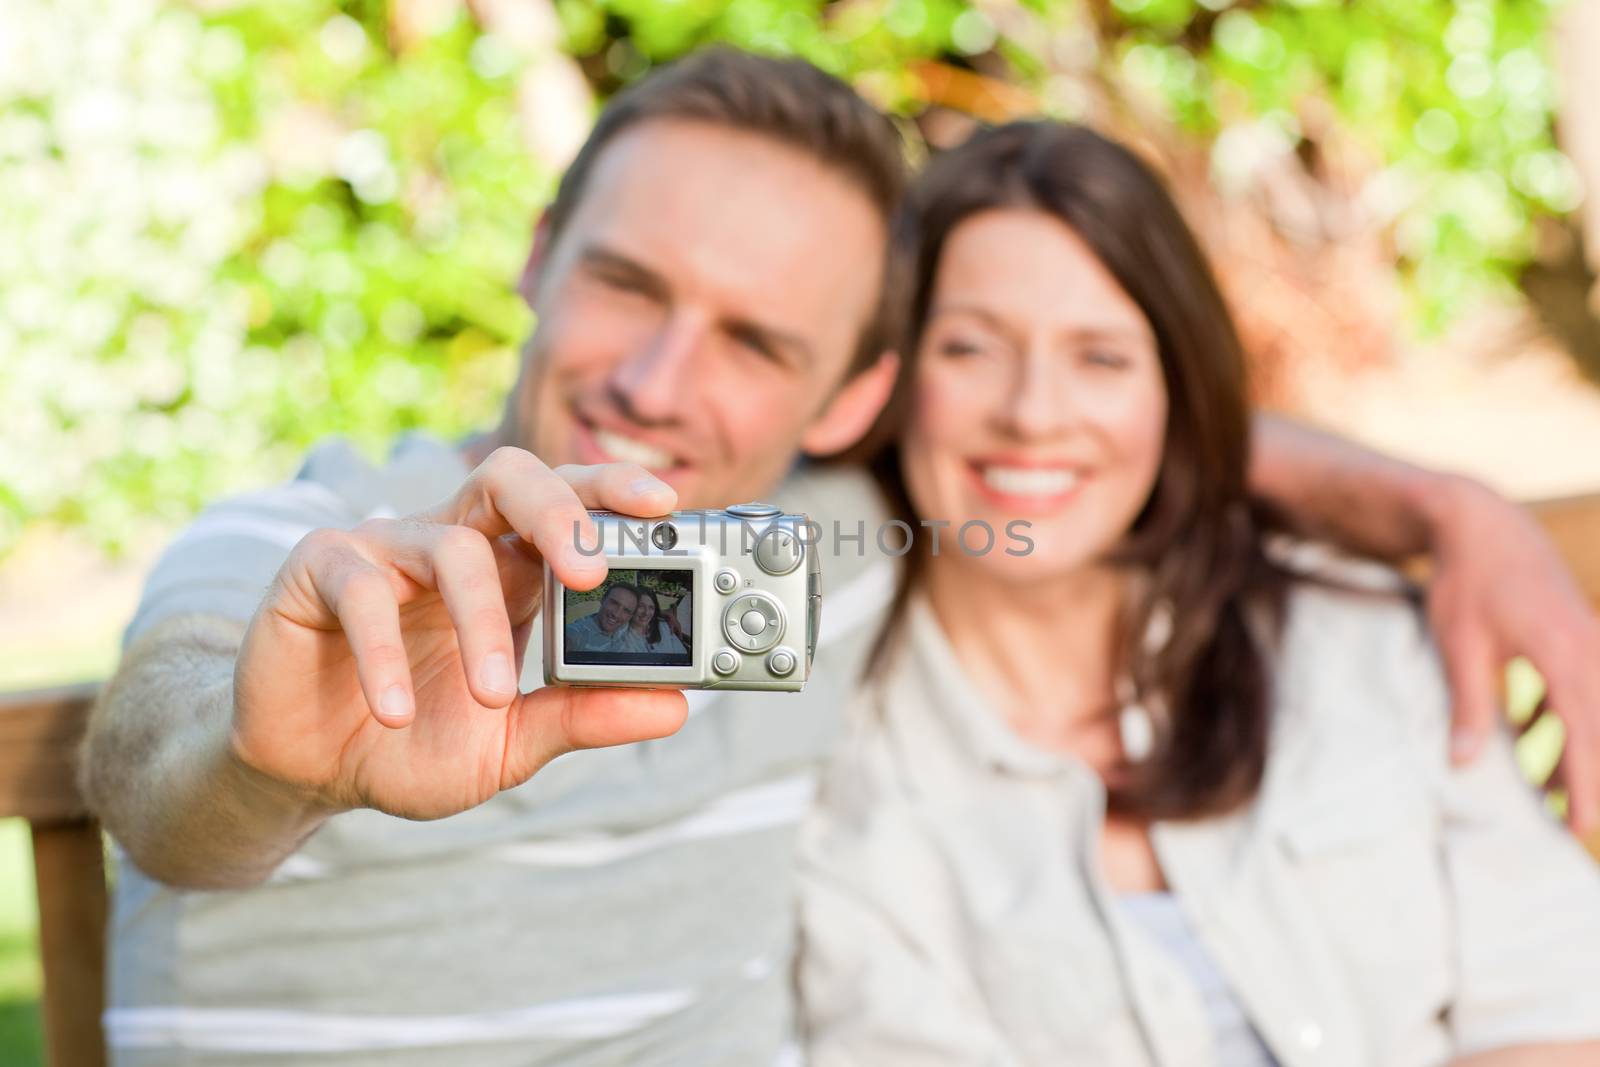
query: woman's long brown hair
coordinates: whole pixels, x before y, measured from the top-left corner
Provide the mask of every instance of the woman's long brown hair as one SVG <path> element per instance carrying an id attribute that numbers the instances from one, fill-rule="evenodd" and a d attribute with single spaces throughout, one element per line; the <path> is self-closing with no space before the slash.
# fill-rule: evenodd
<path id="1" fill-rule="evenodd" d="M 1246 492 L 1251 426 L 1241 343 L 1206 258 L 1161 181 L 1131 151 L 1084 127 L 1031 120 L 988 130 L 932 161 L 914 188 L 899 236 L 911 287 L 901 380 L 868 448 L 867 463 L 900 516 L 911 516 L 897 445 L 942 251 L 951 233 L 967 218 L 992 209 L 1035 209 L 1063 221 L 1085 242 L 1147 318 L 1157 342 L 1169 402 L 1164 454 L 1153 492 L 1114 557 L 1149 576 L 1126 618 L 1121 667 L 1154 714 L 1155 746 L 1144 760 L 1123 765 L 1107 778 L 1110 811 L 1145 818 L 1186 818 L 1227 812 L 1249 800 L 1259 787 L 1265 766 L 1270 724 L 1269 647 L 1279 627 L 1285 576 L 1262 555 L 1261 536 L 1276 520 Z M 927 545 L 910 553 L 887 628 L 899 623 L 907 599 L 926 573 Z M 1158 650 L 1141 647 L 1154 612 L 1171 610 L 1171 637 Z"/>

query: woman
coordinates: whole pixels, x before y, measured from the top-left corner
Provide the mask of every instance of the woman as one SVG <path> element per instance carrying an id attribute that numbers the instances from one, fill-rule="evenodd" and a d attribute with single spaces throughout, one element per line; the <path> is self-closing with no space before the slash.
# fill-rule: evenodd
<path id="1" fill-rule="evenodd" d="M 675 621 L 671 615 L 664 615 L 654 592 L 640 586 L 638 602 L 630 624 L 629 642 L 631 650 L 641 652 L 686 655 L 686 648 L 676 631 Z"/>
<path id="2" fill-rule="evenodd" d="M 911 328 L 897 439 L 875 465 L 912 527 L 939 535 L 914 555 L 849 740 L 805 835 L 801 985 L 814 1064 L 1337 1065 L 1600 1063 L 1600 874 L 1519 779 L 1507 743 L 1462 772 L 1447 767 L 1445 688 L 1416 613 L 1395 584 L 1296 578 L 1262 548 L 1272 522 L 1245 494 L 1248 424 L 1241 348 L 1207 265 L 1161 184 L 1127 151 L 1082 128 L 1031 122 L 988 132 L 934 162 L 913 196 L 915 259 Z M 988 551 L 961 527 L 980 519 L 995 531 L 1025 519 L 1032 552 Z"/>

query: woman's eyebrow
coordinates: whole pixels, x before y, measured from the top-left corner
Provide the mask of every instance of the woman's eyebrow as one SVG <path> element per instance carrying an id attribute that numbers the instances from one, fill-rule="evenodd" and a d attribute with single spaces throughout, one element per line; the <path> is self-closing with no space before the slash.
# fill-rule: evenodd
<path id="1" fill-rule="evenodd" d="M 1150 332 L 1131 325 L 1106 324 L 1074 326 L 1063 332 L 1065 335 L 1083 341 L 1124 342 L 1139 344 L 1153 344 L 1154 340 Z"/>
<path id="2" fill-rule="evenodd" d="M 1015 344 L 1022 338 L 1023 332 L 1013 327 L 1001 314 L 986 306 L 966 301 L 941 301 L 931 307 L 928 316 L 930 322 L 939 317 L 949 315 L 963 315 L 979 319 L 985 326 L 1002 335 L 1009 341 Z"/>

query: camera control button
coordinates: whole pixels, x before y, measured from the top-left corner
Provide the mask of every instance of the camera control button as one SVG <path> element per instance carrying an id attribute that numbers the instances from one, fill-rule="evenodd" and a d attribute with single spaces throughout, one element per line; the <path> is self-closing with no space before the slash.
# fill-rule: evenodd
<path id="1" fill-rule="evenodd" d="M 717 674 L 725 676 L 733 674 L 739 668 L 740 658 L 733 650 L 724 648 L 715 653 L 712 659 L 712 668 Z"/>
<path id="2" fill-rule="evenodd" d="M 718 571 L 714 578 L 714 585 L 718 592 L 725 594 L 733 593 L 739 587 L 739 576 L 735 570 L 725 568 Z"/>
<path id="3" fill-rule="evenodd" d="M 771 653 L 767 660 L 767 666 L 771 673 L 780 677 L 786 676 L 793 672 L 797 663 L 796 655 L 789 649 L 780 647 Z"/>
<path id="4" fill-rule="evenodd" d="M 776 576 L 788 574 L 798 566 L 803 556 L 802 546 L 799 538 L 791 530 L 774 526 L 763 532 L 756 542 L 754 554 L 757 565 L 765 572 Z"/>
<path id="5" fill-rule="evenodd" d="M 723 618 L 725 633 L 730 644 L 746 653 L 759 653 L 771 647 L 783 636 L 784 618 L 781 607 L 771 598 L 761 593 L 748 593 L 734 599 L 728 606 Z"/>
<path id="6" fill-rule="evenodd" d="M 781 509 L 774 505 L 757 502 L 729 505 L 725 510 L 727 514 L 743 519 L 761 519 L 773 517 L 782 514 Z"/>

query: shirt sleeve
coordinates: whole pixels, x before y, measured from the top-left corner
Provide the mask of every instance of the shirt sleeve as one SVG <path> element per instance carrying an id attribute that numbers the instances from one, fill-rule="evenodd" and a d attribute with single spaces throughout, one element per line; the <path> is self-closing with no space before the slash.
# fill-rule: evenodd
<path id="1" fill-rule="evenodd" d="M 886 768 L 852 743 L 827 774 L 818 810 L 802 829 L 800 853 L 801 948 L 798 973 L 802 1016 L 811 1067 L 1014 1067 L 1018 1062 L 1006 1049 L 958 948 L 960 926 L 951 898 L 941 890 L 948 877 L 914 810 L 894 795 Z"/>
<path id="2" fill-rule="evenodd" d="M 1565 828 L 1545 808 L 1542 797 L 1520 774 L 1509 738 L 1501 731 L 1475 762 L 1448 775 L 1444 789 L 1445 863 L 1454 899 L 1458 954 L 1458 994 L 1449 1017 L 1459 1052 L 1470 1053 L 1522 1044 L 1600 1039 L 1600 868 Z"/>
<path id="3" fill-rule="evenodd" d="M 147 580 L 137 610 L 124 635 L 125 646 L 161 622 L 184 615 L 203 614 L 248 621 L 292 548 L 309 532 L 320 527 L 351 527 L 359 521 L 330 489 L 315 481 L 297 480 L 278 487 L 224 500 L 208 508 L 162 553 Z"/>

